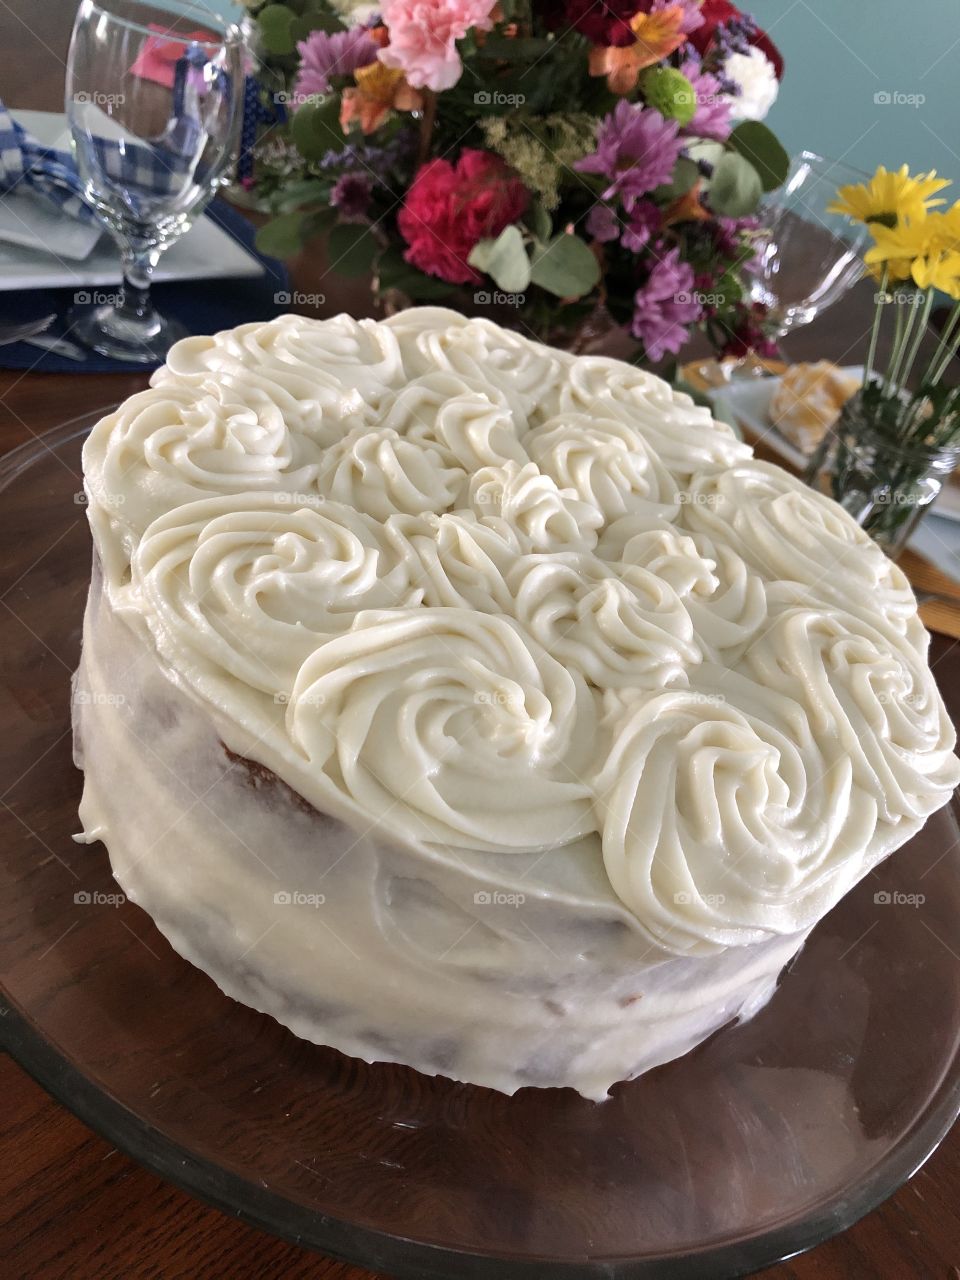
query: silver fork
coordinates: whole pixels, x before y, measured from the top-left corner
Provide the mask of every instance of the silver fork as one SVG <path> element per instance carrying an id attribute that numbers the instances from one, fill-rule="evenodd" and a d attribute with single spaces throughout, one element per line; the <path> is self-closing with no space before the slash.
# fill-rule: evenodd
<path id="1" fill-rule="evenodd" d="M 43 318 L 17 325 L 0 325 L 0 345 L 7 345 L 22 341 L 41 333 L 52 325 L 56 318 L 56 313 L 52 313 Z"/>

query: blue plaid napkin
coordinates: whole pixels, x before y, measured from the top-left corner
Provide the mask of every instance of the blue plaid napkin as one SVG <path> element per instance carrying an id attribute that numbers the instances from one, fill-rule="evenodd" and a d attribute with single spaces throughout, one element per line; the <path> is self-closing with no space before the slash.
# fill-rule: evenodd
<path id="1" fill-rule="evenodd" d="M 95 215 L 84 199 L 83 188 L 71 154 L 42 145 L 14 120 L 0 101 L 0 191 L 12 190 L 23 182 L 55 203 L 66 215 L 91 223 L 96 221 Z"/>

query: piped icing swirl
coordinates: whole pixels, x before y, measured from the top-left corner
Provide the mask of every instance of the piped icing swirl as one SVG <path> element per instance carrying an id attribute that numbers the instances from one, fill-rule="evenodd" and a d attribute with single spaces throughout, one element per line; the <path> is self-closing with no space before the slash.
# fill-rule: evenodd
<path id="1" fill-rule="evenodd" d="M 804 931 L 949 796 L 959 777 L 952 729 L 925 659 L 927 639 L 906 579 L 838 506 L 753 456 L 730 431 L 652 375 L 614 360 L 569 356 L 483 322 L 434 308 L 407 311 L 385 322 L 284 318 L 178 344 L 151 388 L 100 421 L 84 450 L 89 512 L 110 603 L 152 642 L 170 676 L 214 715 L 219 731 L 322 809 L 374 827 L 418 858 L 513 858 L 528 853 L 583 862 L 583 884 L 605 877 L 631 924 L 664 951 L 698 955 Z"/>

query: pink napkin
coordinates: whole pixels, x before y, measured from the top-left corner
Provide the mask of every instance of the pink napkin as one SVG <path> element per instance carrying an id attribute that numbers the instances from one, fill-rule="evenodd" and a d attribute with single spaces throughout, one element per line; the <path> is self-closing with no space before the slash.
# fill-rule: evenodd
<path id="1" fill-rule="evenodd" d="M 198 29 L 184 35 L 182 41 L 178 40 L 147 38 L 136 60 L 130 69 L 131 74 L 157 83 L 167 88 L 173 88 L 175 65 L 191 42 L 209 42 L 215 39 L 210 32 Z M 150 30 L 156 32 L 160 37 L 166 35 L 168 29 L 156 24 L 150 24 Z"/>

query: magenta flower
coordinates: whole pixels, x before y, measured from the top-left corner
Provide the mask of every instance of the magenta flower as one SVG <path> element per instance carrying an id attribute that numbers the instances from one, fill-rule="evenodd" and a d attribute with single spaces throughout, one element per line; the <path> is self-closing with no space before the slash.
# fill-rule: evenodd
<path id="1" fill-rule="evenodd" d="M 348 172 L 341 175 L 330 192 L 330 206 L 337 208 L 344 219 L 354 219 L 367 215 L 372 192 L 372 181 L 366 174 L 357 172 Z"/>
<path id="2" fill-rule="evenodd" d="M 359 27 L 332 34 L 317 30 L 296 45 L 302 61 L 293 90 L 298 101 L 316 95 L 324 95 L 331 89 L 331 76 L 346 75 L 377 60 L 378 47 L 364 28 Z"/>
<path id="3" fill-rule="evenodd" d="M 643 199 L 633 203 L 630 212 L 630 221 L 622 236 L 622 246 L 630 252 L 639 253 L 648 243 L 653 233 L 659 230 L 662 222 L 662 214 L 660 208 L 651 200 Z"/>
<path id="4" fill-rule="evenodd" d="M 729 95 L 721 92 L 721 80 L 716 76 L 701 70 L 699 63 L 695 58 L 690 58 L 679 68 L 690 82 L 693 89 L 696 108 L 693 118 L 683 131 L 686 134 L 722 142 L 728 138 L 731 131 L 731 103 Z"/>
<path id="5" fill-rule="evenodd" d="M 610 184 L 603 194 L 606 200 L 619 195 L 628 209 L 633 201 L 670 181 L 684 143 L 678 136 L 679 126 L 675 120 L 666 120 L 659 112 L 621 100 L 601 124 L 598 133 L 596 151 L 576 163 L 574 167 L 579 171 L 600 174 L 610 180 Z"/>
<path id="6" fill-rule="evenodd" d="M 647 357 L 652 361 L 658 361 L 667 353 L 677 353 L 688 339 L 690 327 L 701 317 L 701 307 L 695 295 L 695 275 L 691 265 L 680 261 L 679 248 L 673 248 L 661 256 L 652 269 L 645 285 L 636 292 L 634 300 L 634 313 L 631 325 L 631 333 L 643 343 Z"/>
<path id="7" fill-rule="evenodd" d="M 609 206 L 602 204 L 596 204 L 590 209 L 585 222 L 586 230 L 595 240 L 604 243 L 618 239 L 621 227 L 620 219 Z"/>

